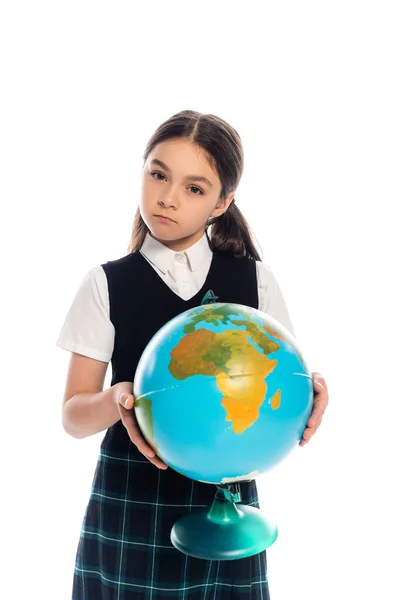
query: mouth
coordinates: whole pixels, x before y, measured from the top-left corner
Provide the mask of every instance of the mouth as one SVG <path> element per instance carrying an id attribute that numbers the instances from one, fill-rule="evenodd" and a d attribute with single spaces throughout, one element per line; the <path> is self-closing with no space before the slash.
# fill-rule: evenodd
<path id="1" fill-rule="evenodd" d="M 161 215 L 157 214 L 153 216 L 162 222 L 166 222 L 164 223 L 171 222 L 176 222 L 171 219 L 170 218 L 163 215 Z"/>

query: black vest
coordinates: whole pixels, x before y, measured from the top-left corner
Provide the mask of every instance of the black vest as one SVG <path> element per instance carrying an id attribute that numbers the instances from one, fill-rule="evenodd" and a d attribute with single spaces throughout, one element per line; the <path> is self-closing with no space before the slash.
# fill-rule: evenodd
<path id="1" fill-rule="evenodd" d="M 200 291 L 187 302 L 174 293 L 160 277 L 139 251 L 117 260 L 108 262 L 102 265 L 107 277 L 110 308 L 110 317 L 115 329 L 114 349 L 111 361 L 112 365 L 112 385 L 122 381 L 133 382 L 137 365 L 146 346 L 155 333 L 167 322 L 179 314 L 189 309 L 200 305 L 207 291 L 212 290 L 217 298 L 217 302 L 229 302 L 259 308 L 256 269 L 256 263 L 253 259 L 237 258 L 222 252 L 214 252 L 210 269 L 205 282 Z"/>
<path id="2" fill-rule="evenodd" d="M 211 289 L 217 298 L 217 302 L 230 302 L 258 308 L 259 303 L 256 270 L 256 263 L 253 259 L 237 258 L 222 252 L 214 252 L 209 273 L 201 290 L 188 301 L 183 300 L 167 286 L 139 251 L 114 261 L 110 261 L 102 265 L 107 277 L 110 308 L 110 317 L 115 329 L 114 351 L 111 359 L 112 369 L 112 377 L 111 386 L 122 381 L 133 382 L 138 362 L 146 346 L 155 333 L 168 321 L 185 311 L 200 305 L 206 293 Z M 108 429 L 101 445 L 103 450 L 124 456 L 128 453 L 135 461 L 144 458 L 130 442 L 129 436 L 120 420 Z"/>

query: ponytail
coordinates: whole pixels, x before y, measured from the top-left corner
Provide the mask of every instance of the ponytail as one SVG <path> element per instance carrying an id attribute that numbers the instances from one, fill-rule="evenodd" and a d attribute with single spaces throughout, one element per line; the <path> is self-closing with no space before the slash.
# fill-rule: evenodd
<path id="1" fill-rule="evenodd" d="M 135 215 L 133 224 L 131 237 L 128 248 L 128 253 L 134 253 L 140 250 L 145 240 L 146 236 L 148 232 L 148 229 L 141 215 L 139 207 Z"/>
<path id="2" fill-rule="evenodd" d="M 210 245 L 212 250 L 218 250 L 223 252 L 227 252 L 239 257 L 245 257 L 260 261 L 261 257 L 255 245 L 251 231 L 247 221 L 234 201 L 230 205 L 226 212 L 219 217 L 211 218 L 208 223 L 211 228 L 211 233 L 209 237 Z"/>

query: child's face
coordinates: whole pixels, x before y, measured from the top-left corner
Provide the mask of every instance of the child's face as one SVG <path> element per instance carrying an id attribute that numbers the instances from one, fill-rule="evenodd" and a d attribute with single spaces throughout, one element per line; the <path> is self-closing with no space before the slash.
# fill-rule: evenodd
<path id="1" fill-rule="evenodd" d="M 144 166 L 140 207 L 142 217 L 153 236 L 167 246 L 178 251 L 190 247 L 203 236 L 208 218 L 221 215 L 228 207 L 234 196 L 234 191 L 224 200 L 220 202 L 221 184 L 218 175 L 210 165 L 203 150 L 188 139 L 176 139 L 158 144 L 150 154 Z"/>

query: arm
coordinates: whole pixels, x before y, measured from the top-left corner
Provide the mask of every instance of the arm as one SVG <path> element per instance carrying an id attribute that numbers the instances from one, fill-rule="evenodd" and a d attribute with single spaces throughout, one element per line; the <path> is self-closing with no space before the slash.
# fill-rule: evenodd
<path id="1" fill-rule="evenodd" d="M 83 438 L 105 430 L 121 418 L 115 397 L 115 386 L 103 390 L 104 382 L 108 364 L 76 353 L 72 353 L 69 366 L 62 409 L 62 421 L 65 431 L 73 437 L 78 438 Z M 132 390 L 126 392 L 132 394 Z"/>
<path id="2" fill-rule="evenodd" d="M 82 438 L 101 432 L 121 420 L 132 442 L 144 456 L 158 468 L 164 469 L 168 466 L 159 458 L 145 440 L 138 426 L 133 410 L 134 402 L 132 382 L 120 382 L 107 389 L 103 390 L 104 382 L 108 364 L 73 352 L 71 356 L 62 408 L 62 421 L 65 431 L 73 437 Z"/>
<path id="3" fill-rule="evenodd" d="M 114 342 L 114 327 L 109 317 L 109 304 L 107 280 L 104 271 L 100 266 L 90 270 L 83 279 L 68 312 L 57 342 L 58 346 L 71 352 L 62 410 L 62 421 L 65 431 L 75 438 L 82 438 L 95 434 L 108 428 L 120 419 L 117 403 L 114 401 L 115 391 L 111 388 L 103 391 L 107 367 L 112 355 Z M 132 393 L 132 385 L 127 393 Z"/>

